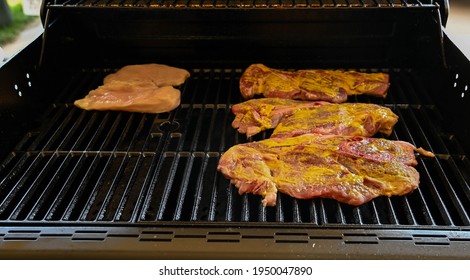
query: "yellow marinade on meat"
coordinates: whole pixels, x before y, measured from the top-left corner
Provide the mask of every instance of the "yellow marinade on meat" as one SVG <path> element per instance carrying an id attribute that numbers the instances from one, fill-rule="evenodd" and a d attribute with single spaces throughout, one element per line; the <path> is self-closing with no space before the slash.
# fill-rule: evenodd
<path id="1" fill-rule="evenodd" d="M 348 95 L 353 95 L 366 94 L 385 98 L 389 87 L 389 75 L 385 73 L 365 73 L 354 71 L 311 69 L 292 71 L 287 71 L 270 68 L 262 64 L 252 64 L 245 70 L 240 79 L 240 87 L 241 93 L 244 98 L 250 98 L 260 94 L 266 97 L 278 97 L 291 99 L 312 100 L 321 100 L 336 103 L 342 103 L 346 101 Z"/>
<path id="2" fill-rule="evenodd" d="M 360 205 L 380 195 L 390 196 L 406 194 L 419 186 L 419 173 L 413 168 L 417 163 L 414 153 L 416 148 L 408 142 L 385 140 L 387 139 L 331 135 L 306 134 L 295 137 L 267 139 L 261 141 L 237 145 L 229 149 L 221 158 L 218 169 L 238 187 L 240 193 L 249 192 L 263 196 L 263 205 L 268 206 L 276 205 L 276 192 L 281 192 L 297 198 L 308 198 L 317 197 L 332 198 L 351 205 Z"/>
<path id="3" fill-rule="evenodd" d="M 398 116 L 392 112 L 389 108 L 373 104 L 357 103 L 344 103 L 342 104 L 332 104 L 324 106 L 320 106 L 303 110 L 297 110 L 284 118 L 280 122 L 273 132 L 273 137 L 277 137 L 278 135 L 301 134 L 312 132 L 324 134 L 333 134 L 355 136 L 372 136 L 378 132 L 384 133 L 386 136 L 390 135 L 394 126 L 398 120 Z"/>
<path id="4" fill-rule="evenodd" d="M 298 82 L 300 87 L 313 91 L 321 91 L 333 96 L 337 94 L 337 92 L 344 91 L 349 95 L 353 95 L 371 92 L 373 90 L 383 85 L 384 81 L 388 81 L 388 75 L 384 73 L 364 73 L 353 71 L 327 70 L 298 70 L 299 75 Z"/>

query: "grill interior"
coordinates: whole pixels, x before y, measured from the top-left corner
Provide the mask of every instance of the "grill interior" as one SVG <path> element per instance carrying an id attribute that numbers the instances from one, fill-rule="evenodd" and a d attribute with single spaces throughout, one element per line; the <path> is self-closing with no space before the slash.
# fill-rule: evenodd
<path id="1" fill-rule="evenodd" d="M 37 126 L 28 132 L 0 164 L 0 218 L 2 222 L 15 223 L 51 224 L 55 222 L 94 223 L 98 225 L 151 223 L 182 221 L 213 223 L 249 222 L 257 224 L 277 223 L 314 225 L 379 225 L 417 227 L 422 225 L 459 227 L 470 225 L 470 163 L 454 134 L 446 129 L 446 123 L 416 71 L 409 69 L 367 69 L 367 71 L 388 71 L 391 76 L 391 88 L 386 100 L 362 96 L 348 99 L 351 102 L 371 102 L 391 108 L 400 118 L 390 139 L 407 141 L 434 152 L 437 158 L 418 157 L 418 170 L 421 177 L 420 187 L 410 195 L 390 198 L 381 197 L 359 207 L 348 206 L 329 199 L 296 200 L 282 194 L 278 198 L 276 207 L 262 208 L 260 197 L 248 194 L 241 195 L 216 169 L 221 153 L 236 144 L 269 138 L 269 131 L 249 139 L 238 133 L 230 126 L 234 116 L 231 112 L 231 105 L 242 101 L 239 93 L 238 82 L 243 69 L 235 68 L 197 68 L 191 70 L 191 77 L 182 87 L 182 105 L 171 113 L 154 114 L 84 111 L 73 106 L 73 102 L 101 84 L 102 78 L 116 69 L 84 69 L 75 74 L 65 88 L 58 92 L 56 100 L 37 122 Z"/>

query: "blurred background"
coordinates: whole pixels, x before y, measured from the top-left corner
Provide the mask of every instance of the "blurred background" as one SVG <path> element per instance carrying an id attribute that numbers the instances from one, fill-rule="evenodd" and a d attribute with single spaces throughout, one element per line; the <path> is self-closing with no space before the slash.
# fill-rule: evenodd
<path id="1" fill-rule="evenodd" d="M 39 17 L 39 8 L 42 0 L 0 0 L 0 67 L 2 62 L 13 56 L 39 36 L 40 36 L 43 30 Z"/>
<path id="2" fill-rule="evenodd" d="M 43 30 L 41 23 L 38 16 L 41 0 L 0 0 L 0 66 L 9 58 L 13 56 L 41 34 Z M 470 60 L 470 0 L 449 0 L 450 4 L 449 16 L 446 28 L 446 32 L 452 40 L 467 56 Z"/>
<path id="3" fill-rule="evenodd" d="M 449 0 L 450 9 L 449 16 L 446 28 L 446 32 L 452 40 L 466 55 L 470 60 L 470 0 Z"/>

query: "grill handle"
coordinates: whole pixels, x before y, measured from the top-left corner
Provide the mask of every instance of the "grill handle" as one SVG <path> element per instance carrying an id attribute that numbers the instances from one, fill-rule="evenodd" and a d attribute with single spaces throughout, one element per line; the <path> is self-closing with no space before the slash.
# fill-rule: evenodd
<path id="1" fill-rule="evenodd" d="M 449 11 L 449 0 L 436 0 L 435 3 L 439 5 L 439 10 L 440 10 L 442 26 L 444 26 L 445 28 L 448 19 Z"/>

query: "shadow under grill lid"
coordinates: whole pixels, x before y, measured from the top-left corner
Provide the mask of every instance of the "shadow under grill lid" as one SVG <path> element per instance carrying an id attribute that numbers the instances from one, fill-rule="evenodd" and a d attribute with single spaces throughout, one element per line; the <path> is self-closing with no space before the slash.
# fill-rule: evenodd
<path id="1" fill-rule="evenodd" d="M 242 69 L 223 69 L 192 69 L 191 77 L 182 87 L 182 105 L 170 113 L 150 114 L 114 112 L 84 111 L 73 106 L 73 101 L 97 86 L 108 71 L 81 71 L 44 115 L 42 125 L 30 131 L 1 163 L 0 170 L 0 218 L 2 222 L 48 224 L 60 222 L 75 223 L 92 223 L 99 225 L 148 223 L 157 225 L 162 222 L 183 221 L 194 223 L 242 222 L 255 223 L 327 225 L 341 225 L 436 226 L 468 226 L 470 222 L 469 162 L 453 135 L 446 131 L 442 118 L 415 73 L 408 69 L 391 71 L 391 88 L 386 100 L 362 96 L 351 98 L 349 102 L 372 102 L 391 108 L 400 118 L 390 139 L 407 141 L 436 153 L 436 158 L 418 157 L 421 180 L 420 187 L 411 194 L 401 197 L 380 197 L 357 208 L 326 199 L 297 200 L 283 194 L 278 195 L 277 207 L 262 207 L 260 197 L 249 194 L 241 195 L 216 169 L 221 154 L 235 144 L 267 138 L 269 133 L 265 132 L 250 139 L 237 133 L 230 125 L 234 117 L 230 106 L 241 101 L 238 84 Z"/>

